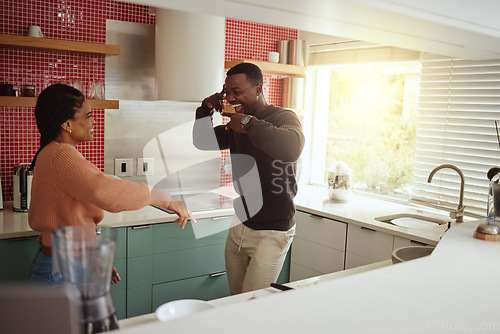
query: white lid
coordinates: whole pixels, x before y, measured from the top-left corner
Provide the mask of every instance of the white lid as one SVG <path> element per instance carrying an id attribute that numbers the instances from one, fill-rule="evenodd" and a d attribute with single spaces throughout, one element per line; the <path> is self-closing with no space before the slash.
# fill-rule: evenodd
<path id="1" fill-rule="evenodd" d="M 341 161 L 336 161 L 329 170 L 329 173 L 341 174 L 345 174 L 350 175 L 353 173 L 351 169 L 349 168 L 345 162 Z"/>

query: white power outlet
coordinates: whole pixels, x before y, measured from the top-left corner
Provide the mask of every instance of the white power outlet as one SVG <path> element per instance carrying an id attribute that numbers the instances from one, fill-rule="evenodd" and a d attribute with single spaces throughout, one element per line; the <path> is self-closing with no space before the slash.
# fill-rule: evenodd
<path id="1" fill-rule="evenodd" d="M 115 169 L 114 173 L 116 176 L 125 177 L 129 177 L 133 176 L 133 166 L 132 168 L 133 163 L 133 159 L 131 158 L 123 158 L 121 159 L 115 159 Z"/>
<path id="2" fill-rule="evenodd" d="M 154 158 L 137 158 L 137 175 L 154 175 Z"/>

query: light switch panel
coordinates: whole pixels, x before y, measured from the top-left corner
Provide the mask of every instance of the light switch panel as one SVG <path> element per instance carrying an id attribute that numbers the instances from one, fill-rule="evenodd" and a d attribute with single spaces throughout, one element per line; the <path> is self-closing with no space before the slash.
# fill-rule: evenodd
<path id="1" fill-rule="evenodd" d="M 131 158 L 123 158 L 119 159 L 115 159 L 115 170 L 114 174 L 117 176 L 122 177 L 129 177 L 133 176 L 133 159 Z"/>
<path id="2" fill-rule="evenodd" d="M 137 175 L 154 175 L 154 158 L 137 158 Z"/>

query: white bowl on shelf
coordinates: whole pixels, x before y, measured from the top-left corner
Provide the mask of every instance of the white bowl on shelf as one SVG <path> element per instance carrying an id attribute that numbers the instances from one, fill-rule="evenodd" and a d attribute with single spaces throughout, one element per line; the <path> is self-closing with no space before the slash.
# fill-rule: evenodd
<path id="1" fill-rule="evenodd" d="M 163 322 L 175 319 L 189 315 L 216 308 L 213 304 L 205 301 L 193 299 L 182 299 L 163 304 L 156 309 L 155 314 L 158 320 Z"/>

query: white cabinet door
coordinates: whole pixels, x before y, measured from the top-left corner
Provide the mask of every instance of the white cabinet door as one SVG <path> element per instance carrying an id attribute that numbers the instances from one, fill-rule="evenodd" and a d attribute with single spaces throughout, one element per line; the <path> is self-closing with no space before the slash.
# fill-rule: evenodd
<path id="1" fill-rule="evenodd" d="M 291 257 L 290 280 L 294 281 L 342 270 L 344 269 L 345 240 L 347 228 L 347 224 L 302 212 L 297 211 L 295 218 L 297 226 L 295 235 L 291 250 Z"/>
<path id="2" fill-rule="evenodd" d="M 302 239 L 307 240 L 322 245 L 339 250 L 343 252 L 345 251 L 345 245 L 347 224 L 335 221 L 331 219 L 325 218 L 315 215 L 297 211 L 295 217 L 297 225 L 296 228 L 296 237 Z"/>
<path id="3" fill-rule="evenodd" d="M 346 254 L 346 263 L 345 268 L 348 269 L 367 264 L 391 259 L 393 247 L 393 236 L 389 234 L 371 229 L 350 224 L 348 226 Z"/>

